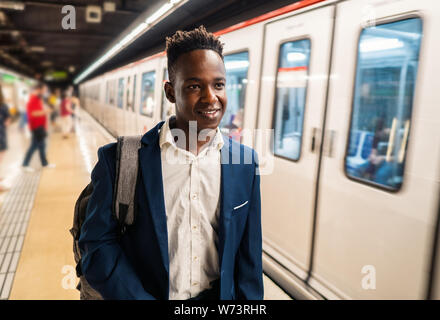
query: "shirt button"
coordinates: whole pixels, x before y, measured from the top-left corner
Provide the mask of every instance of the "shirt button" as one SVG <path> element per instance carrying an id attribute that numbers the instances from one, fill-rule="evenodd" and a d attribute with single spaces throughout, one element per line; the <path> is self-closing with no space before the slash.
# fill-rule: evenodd
<path id="1" fill-rule="evenodd" d="M 192 226 L 193 230 L 197 230 L 197 226 L 193 226 L 193 228 Z"/>
<path id="2" fill-rule="evenodd" d="M 198 285 L 198 282 L 192 282 L 194 283 L 191 285 L 196 286 Z"/>
<path id="3" fill-rule="evenodd" d="M 197 194 L 193 194 L 192 197 L 193 200 L 196 200 L 197 198 Z"/>
<path id="4" fill-rule="evenodd" d="M 194 259 L 195 262 L 197 260 L 197 256 L 195 256 Z"/>

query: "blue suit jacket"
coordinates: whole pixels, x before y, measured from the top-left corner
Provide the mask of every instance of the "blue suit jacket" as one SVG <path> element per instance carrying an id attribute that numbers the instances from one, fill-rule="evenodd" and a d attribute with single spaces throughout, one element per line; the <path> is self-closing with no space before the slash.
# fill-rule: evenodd
<path id="1" fill-rule="evenodd" d="M 166 215 L 163 192 L 162 171 L 158 131 L 163 121 L 142 137 L 142 146 L 139 152 L 140 172 L 136 195 L 138 209 L 135 223 L 130 227 L 122 238 L 118 239 L 117 224 L 112 215 L 112 198 L 115 175 L 116 144 L 112 143 L 98 149 L 98 161 L 91 175 L 94 190 L 89 200 L 85 220 L 82 227 L 79 242 L 82 257 L 82 271 L 90 285 L 103 295 L 104 299 L 169 299 L 169 265 Z M 218 255 L 220 266 L 220 299 L 263 299 L 261 215 L 260 206 L 260 178 L 256 173 L 258 169 L 255 151 L 226 138 L 222 149 L 220 210 Z M 243 156 L 246 152 L 252 159 L 243 165 Z M 240 164 L 235 164 L 241 159 Z"/>

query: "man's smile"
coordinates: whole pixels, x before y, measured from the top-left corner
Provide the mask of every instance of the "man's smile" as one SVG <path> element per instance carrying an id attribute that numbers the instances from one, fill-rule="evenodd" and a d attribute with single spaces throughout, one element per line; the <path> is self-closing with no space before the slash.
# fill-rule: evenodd
<path id="1" fill-rule="evenodd" d="M 210 109 L 206 109 L 196 110 L 197 115 L 210 120 L 213 120 L 219 116 L 221 109 L 222 108 L 208 108 Z"/>

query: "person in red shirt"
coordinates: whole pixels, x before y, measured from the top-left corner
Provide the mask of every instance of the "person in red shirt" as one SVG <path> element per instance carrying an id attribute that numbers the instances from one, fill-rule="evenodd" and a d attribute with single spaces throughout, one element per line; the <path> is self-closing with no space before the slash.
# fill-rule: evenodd
<path id="1" fill-rule="evenodd" d="M 47 135 L 47 115 L 52 111 L 43 107 L 42 99 L 48 88 L 43 84 L 37 84 L 33 89 L 26 107 L 29 121 L 29 125 L 32 135 L 31 144 L 27 151 L 23 163 L 24 170 L 31 172 L 35 170 L 29 166 L 30 161 L 34 152 L 39 149 L 40 159 L 43 167 L 54 168 L 55 164 L 49 164 L 46 157 L 46 149 L 45 139 Z"/>

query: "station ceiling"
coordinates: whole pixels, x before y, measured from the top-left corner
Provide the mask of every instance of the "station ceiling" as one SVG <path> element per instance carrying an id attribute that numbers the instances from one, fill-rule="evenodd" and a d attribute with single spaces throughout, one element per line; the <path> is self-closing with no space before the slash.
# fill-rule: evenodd
<path id="1" fill-rule="evenodd" d="M 102 55 L 122 32 L 134 24 L 148 12 L 153 12 L 163 4 L 164 0 L 35 0 L 26 1 L 0 0 L 0 64 L 20 73 L 41 79 L 51 84 L 64 86 L 71 83 L 74 77 Z M 164 39 L 179 29 L 188 29 L 203 24 L 211 31 L 216 31 L 242 21 L 298 1 L 298 0 L 190 0 L 139 38 L 127 48 L 91 74 L 90 77 L 164 49 Z M 62 8 L 67 5 L 75 7 L 75 29 L 63 29 L 62 22 L 69 12 L 62 13 Z M 90 5 L 100 6 L 101 10 L 100 22 L 86 21 L 86 13 Z M 72 21 L 68 21 L 72 27 Z"/>

